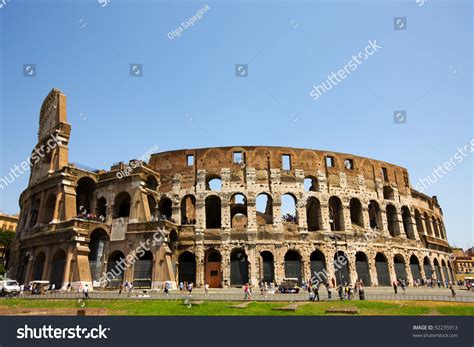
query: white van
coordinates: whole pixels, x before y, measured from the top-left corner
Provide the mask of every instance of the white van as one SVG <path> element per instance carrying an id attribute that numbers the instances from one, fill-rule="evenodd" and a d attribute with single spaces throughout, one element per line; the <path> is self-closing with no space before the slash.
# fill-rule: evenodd
<path id="1" fill-rule="evenodd" d="M 3 296 L 9 294 L 15 294 L 20 292 L 20 287 L 17 281 L 15 280 L 5 279 L 0 281 L 0 295 Z"/>

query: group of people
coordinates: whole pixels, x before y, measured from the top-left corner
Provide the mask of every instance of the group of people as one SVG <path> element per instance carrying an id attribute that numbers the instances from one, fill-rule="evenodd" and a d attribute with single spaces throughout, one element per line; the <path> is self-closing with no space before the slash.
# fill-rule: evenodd
<path id="1" fill-rule="evenodd" d="M 79 209 L 79 213 L 76 218 L 80 219 L 98 221 L 104 223 L 106 218 L 105 217 L 104 215 L 100 215 L 98 218 L 95 214 L 89 213 L 87 211 L 84 207 L 85 206 L 80 206 Z"/>
<path id="2" fill-rule="evenodd" d="M 353 300 L 358 294 L 360 300 L 365 300 L 365 288 L 362 280 L 360 279 L 353 284 L 345 282 L 340 284 L 336 286 L 336 281 L 333 277 L 330 282 L 322 283 L 319 280 L 313 281 L 310 279 L 303 281 L 303 288 L 308 291 L 310 301 L 320 301 L 320 289 L 322 284 L 327 292 L 327 296 L 328 300 L 332 300 L 333 296 L 333 291 L 336 287 L 338 296 L 340 300 Z"/>
<path id="3" fill-rule="evenodd" d="M 125 282 L 120 282 L 118 286 L 118 294 L 121 295 L 122 293 L 123 292 L 128 293 L 129 297 L 133 292 L 134 287 L 134 283 L 131 281 L 123 281 Z"/>
<path id="4" fill-rule="evenodd" d="M 194 282 L 182 281 L 179 284 L 180 295 L 181 294 L 188 292 L 190 296 L 191 295 L 194 287 Z M 165 294 L 168 294 L 169 289 L 172 289 L 166 286 L 169 286 L 169 282 L 166 282 L 165 287 Z M 209 287 L 206 283 L 205 288 L 206 294 L 208 294 L 208 289 Z"/>

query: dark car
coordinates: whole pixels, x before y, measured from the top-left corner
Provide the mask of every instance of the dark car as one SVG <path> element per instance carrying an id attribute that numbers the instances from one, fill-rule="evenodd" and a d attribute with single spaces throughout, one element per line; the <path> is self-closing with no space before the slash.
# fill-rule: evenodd
<path id="1" fill-rule="evenodd" d="M 279 286 L 279 292 L 282 293 L 286 293 L 295 294 L 299 293 L 300 289 L 298 286 L 298 279 L 296 278 L 284 278 L 282 282 Z"/>

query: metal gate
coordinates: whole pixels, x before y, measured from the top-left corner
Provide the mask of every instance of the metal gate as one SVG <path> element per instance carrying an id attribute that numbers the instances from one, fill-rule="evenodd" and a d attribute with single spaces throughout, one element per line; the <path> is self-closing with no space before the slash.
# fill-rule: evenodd
<path id="1" fill-rule="evenodd" d="M 196 282 L 196 263 L 194 262 L 185 262 L 181 261 L 180 263 L 179 261 L 179 282 L 197 283 Z"/>
<path id="2" fill-rule="evenodd" d="M 335 274 L 336 280 L 336 284 L 340 284 L 342 280 L 342 284 L 347 283 L 349 284 L 351 282 L 350 279 L 348 267 L 347 258 L 345 264 L 339 263 L 336 259 L 334 262 Z"/>
<path id="3" fill-rule="evenodd" d="M 301 262 L 298 260 L 285 260 L 285 277 L 288 278 L 297 278 L 299 283 L 301 283 L 302 276 L 301 275 Z"/>
<path id="4" fill-rule="evenodd" d="M 397 281 L 398 280 L 403 280 L 407 281 L 407 275 L 404 263 L 394 263 L 394 267 Z"/>
<path id="5" fill-rule="evenodd" d="M 151 288 L 152 277 L 152 273 L 153 261 L 151 260 L 137 260 L 134 265 L 134 287 L 145 288 Z"/>
<path id="6" fill-rule="evenodd" d="M 442 281 L 441 270 L 438 264 L 436 267 L 435 265 L 436 276 L 437 278 L 435 279 Z"/>
<path id="7" fill-rule="evenodd" d="M 418 264 L 410 264 L 411 274 L 412 272 L 413 281 L 416 282 L 419 278 L 421 281 L 421 276 L 420 269 Z"/>
<path id="8" fill-rule="evenodd" d="M 248 261 L 245 259 L 233 259 L 235 260 L 231 260 L 231 285 L 243 285 L 249 281 L 248 274 Z"/>
<path id="9" fill-rule="evenodd" d="M 363 284 L 367 286 L 371 286 L 371 279 L 368 264 L 366 261 L 356 261 L 356 268 L 358 279 L 362 280 Z"/>
<path id="10" fill-rule="evenodd" d="M 311 274 L 311 278 L 314 280 L 318 280 L 319 282 L 326 283 L 328 282 L 327 276 L 325 268 L 325 263 L 322 261 L 318 260 L 314 260 L 310 262 Z"/>
<path id="11" fill-rule="evenodd" d="M 263 276 L 262 280 L 265 282 L 272 283 L 274 280 L 274 265 L 273 261 L 263 261 Z"/>
<path id="12" fill-rule="evenodd" d="M 425 277 L 428 279 L 432 278 L 433 274 L 433 269 L 432 271 L 431 265 L 425 264 L 424 267 Z"/>
<path id="13" fill-rule="evenodd" d="M 391 284 L 391 280 L 387 262 L 376 262 L 375 264 L 377 273 L 378 285 L 381 286 L 390 286 Z"/>
<path id="14" fill-rule="evenodd" d="M 442 266 L 442 270 L 444 275 L 445 281 L 449 281 L 449 277 L 447 268 L 446 266 Z"/>

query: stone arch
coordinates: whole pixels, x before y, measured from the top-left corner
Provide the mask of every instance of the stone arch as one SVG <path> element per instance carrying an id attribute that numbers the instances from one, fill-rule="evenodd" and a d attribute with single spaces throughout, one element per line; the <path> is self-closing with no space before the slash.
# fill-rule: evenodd
<path id="1" fill-rule="evenodd" d="M 43 280 L 44 270 L 46 258 L 45 252 L 41 251 L 35 256 L 33 265 L 33 269 L 32 280 Z"/>
<path id="2" fill-rule="evenodd" d="M 350 216 L 352 225 L 359 226 L 357 227 L 363 228 L 364 226 L 363 213 L 362 205 L 359 199 L 353 197 L 350 201 Z"/>
<path id="3" fill-rule="evenodd" d="M 92 213 L 92 204 L 94 193 L 97 187 L 96 182 L 90 177 L 85 176 L 78 180 L 76 188 L 76 214 L 80 215 L 84 213 Z"/>
<path id="4" fill-rule="evenodd" d="M 123 282 L 125 269 L 123 265 L 125 257 L 121 251 L 118 250 L 111 252 L 108 258 L 107 265 L 107 287 L 112 288 L 118 288 L 119 283 Z"/>
<path id="5" fill-rule="evenodd" d="M 146 188 L 151 189 L 149 190 L 157 191 L 158 187 L 158 182 L 157 178 L 153 175 L 148 175 L 146 179 L 146 183 L 145 184 Z"/>
<path id="6" fill-rule="evenodd" d="M 402 212 L 402 219 L 403 223 L 404 231 L 408 239 L 415 240 L 415 236 L 412 221 L 411 213 L 408 207 L 407 206 L 403 206 L 401 210 Z"/>
<path id="7" fill-rule="evenodd" d="M 130 217 L 131 203 L 131 197 L 129 193 L 124 191 L 123 191 L 116 195 L 116 196 L 114 200 L 114 218 L 126 218 Z"/>
<path id="8" fill-rule="evenodd" d="M 310 261 L 311 277 L 313 281 L 317 280 L 320 283 L 324 284 L 328 283 L 328 276 L 326 268 L 326 260 L 324 254 L 320 250 L 316 250 L 311 253 L 310 257 Z"/>
<path id="9" fill-rule="evenodd" d="M 407 282 L 408 278 L 405 266 L 405 261 L 404 257 L 400 254 L 396 254 L 393 259 L 394 263 L 394 268 L 397 280 L 403 280 Z"/>
<path id="10" fill-rule="evenodd" d="M 389 234 L 393 237 L 400 235 L 398 216 L 398 215 L 397 211 L 394 205 L 390 204 L 389 203 L 386 207 L 386 213 L 388 228 Z"/>
<path id="11" fill-rule="evenodd" d="M 426 278 L 429 279 L 433 278 L 433 276 L 434 272 L 432 267 L 431 262 L 428 256 L 425 256 L 423 260 L 423 263 L 425 275 Z"/>
<path id="12" fill-rule="evenodd" d="M 438 259 L 435 257 L 433 261 L 433 263 L 436 275 L 436 279 L 442 281 L 441 267 L 440 266 Z"/>
<path id="13" fill-rule="evenodd" d="M 412 275 L 413 281 L 414 283 L 418 281 L 419 279 L 421 282 L 421 277 L 420 264 L 417 256 L 413 254 L 410 258 L 410 268 Z"/>
<path id="14" fill-rule="evenodd" d="M 261 278 L 263 282 L 272 283 L 273 283 L 275 279 L 274 272 L 274 257 L 272 253 L 272 252 L 265 250 L 260 253 L 261 261 Z"/>
<path id="15" fill-rule="evenodd" d="M 101 228 L 97 228 L 92 231 L 89 237 L 89 253 L 88 257 L 92 280 L 93 284 L 95 283 L 99 283 L 103 272 L 103 268 L 105 261 L 105 254 L 106 254 L 110 239 L 108 234 L 105 230 Z"/>
<path id="16" fill-rule="evenodd" d="M 319 189 L 319 185 L 317 177 L 309 175 L 310 176 L 306 176 L 303 183 L 304 189 L 307 192 L 317 192 L 321 189 Z"/>
<path id="17" fill-rule="evenodd" d="M 46 200 L 43 210 L 41 223 L 45 223 L 46 224 L 52 222 L 54 218 L 55 212 L 56 199 L 56 195 L 52 193 L 51 193 Z"/>
<path id="18" fill-rule="evenodd" d="M 171 220 L 172 218 L 172 208 L 173 204 L 171 199 L 170 198 L 166 196 L 162 196 L 159 201 L 158 204 L 158 210 L 159 218 L 160 218 L 164 220 Z"/>
<path id="19" fill-rule="evenodd" d="M 133 266 L 133 278 L 134 286 L 138 288 L 151 288 L 152 284 L 153 264 L 153 255 L 151 251 L 144 251 L 143 249 L 139 256 L 138 260 L 136 260 Z"/>
<path id="20" fill-rule="evenodd" d="M 444 259 L 442 259 L 441 262 L 441 266 L 442 272 L 444 276 L 445 282 L 448 281 L 449 283 L 449 278 L 450 278 L 449 276 L 448 269 L 446 265 L 446 263 Z"/>
<path id="21" fill-rule="evenodd" d="M 431 226 L 430 218 L 427 212 L 425 212 L 424 215 L 425 227 L 426 231 L 429 236 L 433 236 L 433 234 Z"/>
<path id="22" fill-rule="evenodd" d="M 340 199 L 336 196 L 331 196 L 329 200 L 328 206 L 329 210 L 329 216 L 330 220 L 331 230 L 336 231 L 341 231 L 345 230 L 344 223 L 344 218 L 343 205 Z"/>
<path id="23" fill-rule="evenodd" d="M 432 216 L 431 220 L 432 226 L 433 224 L 434 235 L 435 237 L 440 238 L 439 228 L 438 227 L 436 219 L 434 216 Z"/>
<path id="24" fill-rule="evenodd" d="M 217 288 L 222 286 L 222 273 L 221 268 L 222 258 L 221 254 L 218 250 L 214 249 L 208 249 L 206 252 L 204 259 L 205 259 L 204 268 L 205 276 L 205 282 L 212 288 Z"/>
<path id="25" fill-rule="evenodd" d="M 418 211 L 420 210 L 415 209 L 415 219 L 418 235 L 419 233 L 420 237 L 424 234 L 424 230 L 422 218 L 421 213 Z"/>
<path id="26" fill-rule="evenodd" d="M 60 289 L 63 285 L 64 273 L 66 262 L 66 254 L 64 250 L 58 249 L 53 256 L 51 263 L 51 268 L 50 283 L 55 285 L 55 289 Z"/>
<path id="27" fill-rule="evenodd" d="M 216 195 L 210 195 L 206 197 L 205 202 L 206 224 L 206 229 L 214 229 L 221 228 L 221 198 Z"/>
<path id="28" fill-rule="evenodd" d="M 246 230 L 248 218 L 247 199 L 245 195 L 241 193 L 234 193 L 230 199 L 230 209 L 231 227 L 236 230 Z"/>
<path id="29" fill-rule="evenodd" d="M 360 251 L 356 253 L 355 257 L 355 261 L 356 269 L 358 280 L 362 281 L 363 285 L 370 286 L 371 284 L 371 279 L 369 267 L 369 263 L 367 255 L 363 252 Z"/>
<path id="30" fill-rule="evenodd" d="M 390 286 L 391 284 L 391 280 L 390 275 L 387 258 L 386 257 L 383 253 L 379 252 L 376 255 L 375 260 L 375 264 L 377 275 L 378 285 L 381 286 Z"/>
<path id="31" fill-rule="evenodd" d="M 284 222 L 289 223 L 297 224 L 298 222 L 297 197 L 292 193 L 284 193 L 281 197 L 281 208 L 282 218 Z"/>
<path id="32" fill-rule="evenodd" d="M 247 256 L 245 250 L 242 248 L 236 248 L 231 251 L 230 258 L 231 267 L 230 268 L 230 277 L 232 286 L 241 286 L 249 282 L 249 264 Z"/>
<path id="33" fill-rule="evenodd" d="M 345 252 L 341 251 L 337 251 L 334 255 L 334 266 L 336 281 L 337 284 L 341 284 L 341 282 L 344 286 L 344 283 L 350 284 L 351 282 L 350 274 L 349 269 L 349 258 L 347 254 Z"/>
<path id="34" fill-rule="evenodd" d="M 186 225 L 192 225 L 196 224 L 196 198 L 191 194 L 187 194 L 182 198 L 181 203 L 181 224 Z"/>
<path id="35" fill-rule="evenodd" d="M 273 200 L 271 195 L 265 192 L 257 194 L 256 201 L 256 215 L 257 225 L 261 226 L 262 225 L 268 225 L 266 224 L 273 225 Z"/>
<path id="36" fill-rule="evenodd" d="M 189 251 L 185 251 L 180 254 L 178 259 L 179 269 L 178 268 L 179 282 L 196 283 L 196 258 L 193 253 Z"/>
<path id="37" fill-rule="evenodd" d="M 374 200 L 370 200 L 368 208 L 369 215 L 370 227 L 375 230 L 383 230 L 382 213 L 379 204 Z"/>
<path id="38" fill-rule="evenodd" d="M 284 257 L 285 278 L 296 278 L 298 279 L 298 283 L 301 283 L 302 277 L 302 259 L 300 254 L 298 251 L 289 249 L 286 253 Z"/>
<path id="39" fill-rule="evenodd" d="M 306 205 L 307 223 L 308 231 L 315 231 L 322 230 L 323 220 L 322 222 L 321 206 L 320 201 L 315 197 L 312 196 L 308 198 Z"/>

